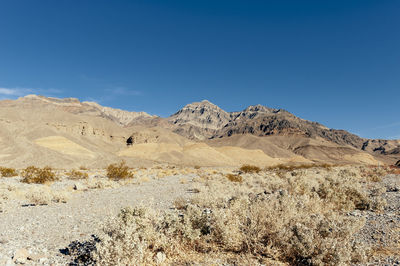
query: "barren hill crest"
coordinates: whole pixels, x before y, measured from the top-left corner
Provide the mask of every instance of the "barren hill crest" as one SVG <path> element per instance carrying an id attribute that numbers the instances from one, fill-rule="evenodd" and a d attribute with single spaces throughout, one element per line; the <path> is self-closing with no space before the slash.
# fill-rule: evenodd
<path id="1" fill-rule="evenodd" d="M 76 165 L 85 162 L 94 165 L 100 165 L 123 158 L 137 163 L 154 161 L 161 162 L 208 165 L 234 165 L 238 163 L 252 162 L 260 165 L 281 162 L 294 162 L 367 163 L 388 162 L 394 164 L 400 159 L 400 140 L 375 140 L 365 139 L 344 130 L 330 129 L 318 123 L 302 119 L 285 110 L 271 108 L 261 105 L 250 106 L 241 111 L 229 112 L 206 100 L 188 104 L 169 117 L 165 118 L 150 115 L 144 112 L 131 112 L 102 106 L 94 102 L 82 102 L 75 98 L 62 99 L 33 95 L 28 95 L 15 100 L 0 100 L 0 163 L 7 165 L 33 164 Z"/>

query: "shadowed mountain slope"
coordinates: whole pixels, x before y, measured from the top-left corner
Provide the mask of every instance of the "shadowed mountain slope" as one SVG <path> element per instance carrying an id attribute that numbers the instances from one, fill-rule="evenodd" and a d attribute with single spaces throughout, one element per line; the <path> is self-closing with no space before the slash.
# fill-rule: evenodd
<path id="1" fill-rule="evenodd" d="M 186 106 L 168 118 L 162 118 L 142 112 L 130 112 L 102 106 L 96 103 L 79 101 L 73 98 L 60 99 L 33 95 L 29 95 L 15 100 L 0 100 L 0 165 L 7 165 L 15 167 L 24 167 L 29 165 L 62 167 L 67 168 L 83 166 L 96 167 L 103 167 L 109 163 L 124 160 L 133 165 L 160 163 L 211 166 L 235 166 L 246 163 L 264 166 L 282 163 L 309 163 L 313 162 L 378 164 L 378 160 L 384 162 L 395 163 L 399 158 L 400 140 L 367 140 L 342 130 L 332 130 L 318 123 L 301 119 L 284 110 L 274 109 L 259 105 L 251 106 L 240 112 L 227 112 L 207 101 L 193 103 Z"/>

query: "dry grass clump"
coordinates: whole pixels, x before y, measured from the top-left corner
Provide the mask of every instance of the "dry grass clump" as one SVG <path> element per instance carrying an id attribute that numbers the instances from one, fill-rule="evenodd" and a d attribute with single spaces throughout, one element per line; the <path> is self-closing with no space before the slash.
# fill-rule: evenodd
<path id="1" fill-rule="evenodd" d="M 112 180 L 105 178 L 89 178 L 84 180 L 86 181 L 84 182 L 85 186 L 89 189 L 100 189 L 111 188 L 115 188 L 120 186 L 119 182 L 115 182 Z"/>
<path id="2" fill-rule="evenodd" d="M 368 182 L 369 181 L 376 182 L 380 182 L 382 181 L 382 177 L 389 174 L 400 174 L 400 170 L 398 167 L 394 166 L 383 165 L 381 166 L 371 165 L 373 166 L 365 166 L 361 167 L 361 172 L 362 176 L 366 178 Z"/>
<path id="3" fill-rule="evenodd" d="M 260 167 L 252 165 L 244 164 L 246 165 L 242 165 L 239 169 L 241 171 L 245 173 L 257 173 L 261 171 Z"/>
<path id="4" fill-rule="evenodd" d="M 304 170 L 314 168 L 330 169 L 335 166 L 334 165 L 325 163 L 322 163 L 318 164 L 295 164 L 291 165 L 283 164 L 279 164 L 274 166 L 266 167 L 265 170 L 269 171 L 278 170 L 289 171 L 300 170 Z"/>
<path id="5" fill-rule="evenodd" d="M 99 265 L 106 265 L 115 263 L 123 265 L 172 264 L 183 264 L 278 265 L 282 263 L 293 265 L 346 265 L 364 262 L 367 249 L 355 240 L 355 235 L 365 223 L 365 219 L 347 214 L 356 209 L 378 210 L 379 198 L 367 193 L 362 185 L 363 180 L 357 171 L 350 169 L 323 169 L 322 170 L 308 169 L 299 170 L 297 175 L 287 175 L 282 178 L 270 173 L 263 175 L 245 174 L 241 183 L 231 181 L 222 174 L 198 184 L 201 188 L 189 202 L 179 197 L 174 203 L 175 207 L 173 211 L 158 212 L 150 209 L 140 208 L 125 208 L 117 217 L 104 227 L 95 256 Z"/>
<path id="6" fill-rule="evenodd" d="M 57 179 L 56 175 L 55 174 L 50 167 L 38 168 L 34 166 L 29 166 L 23 170 L 21 176 L 23 177 L 22 182 L 26 183 L 30 183 L 43 184 L 56 181 Z"/>
<path id="7" fill-rule="evenodd" d="M 89 177 L 87 173 L 76 170 L 71 170 L 67 175 L 69 178 L 70 179 L 76 180 L 79 179 L 87 179 Z"/>
<path id="8" fill-rule="evenodd" d="M 25 197 L 28 201 L 30 204 L 39 205 L 47 205 L 51 203 L 51 202 L 62 203 L 66 203 L 69 198 L 69 193 L 65 191 L 59 191 L 61 190 L 54 191 L 49 188 L 50 187 L 44 186 L 40 186 L 42 187 L 33 187 L 26 192 Z"/>
<path id="9" fill-rule="evenodd" d="M 130 170 L 130 168 L 126 165 L 127 164 L 123 161 L 118 164 L 110 164 L 107 168 L 107 177 L 110 179 L 116 180 L 133 178 L 134 175 L 133 174 Z"/>
<path id="10" fill-rule="evenodd" d="M 239 182 L 239 183 L 243 182 L 243 177 L 241 175 L 237 174 L 238 175 L 234 174 L 227 174 L 226 176 L 228 180 L 230 180 L 232 182 Z"/>
<path id="11" fill-rule="evenodd" d="M 0 173 L 2 177 L 13 177 L 18 175 L 17 171 L 14 168 L 0 167 Z"/>

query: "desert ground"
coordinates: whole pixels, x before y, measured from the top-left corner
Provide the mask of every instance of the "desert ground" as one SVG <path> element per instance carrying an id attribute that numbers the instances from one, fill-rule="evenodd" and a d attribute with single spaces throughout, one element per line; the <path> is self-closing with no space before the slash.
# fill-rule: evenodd
<path id="1" fill-rule="evenodd" d="M 150 167 L 131 168 L 124 164 L 115 164 L 105 169 L 80 169 L 70 170 L 37 168 L 33 169 L 13 169 L 1 168 L 0 193 L 0 265 L 24 264 L 29 265 L 182 265 L 350 265 L 400 265 L 400 168 L 384 166 L 343 165 L 339 166 L 302 164 L 291 166 L 279 165 L 264 168 L 248 165 L 240 167 L 186 167 L 167 164 L 161 164 Z"/>

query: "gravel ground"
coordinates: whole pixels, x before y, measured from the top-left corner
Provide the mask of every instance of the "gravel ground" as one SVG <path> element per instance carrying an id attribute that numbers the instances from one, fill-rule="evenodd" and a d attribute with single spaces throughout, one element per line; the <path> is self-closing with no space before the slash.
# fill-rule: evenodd
<path id="1" fill-rule="evenodd" d="M 115 188 L 90 190 L 79 193 L 74 193 L 66 203 L 52 203 L 42 206 L 22 206 L 21 202 L 11 202 L 5 211 L 0 213 L 0 265 L 14 265 L 12 258 L 17 251 L 24 253 L 26 251 L 37 256 L 31 256 L 37 261 L 29 260 L 25 262 L 31 265 L 64 265 L 68 263 L 70 258 L 61 254 L 59 250 L 68 246 L 72 241 L 88 239 L 99 231 L 103 222 L 110 217 L 117 215 L 121 208 L 126 206 L 143 205 L 163 209 L 172 207 L 174 199 L 178 197 L 186 197 L 190 195 L 188 191 L 191 182 L 183 185 L 180 181 L 183 176 L 179 175 L 150 180 L 141 184 L 130 184 Z M 187 174 L 186 179 L 190 180 L 191 176 Z"/>
<path id="2" fill-rule="evenodd" d="M 175 199 L 179 197 L 190 198 L 191 179 L 197 175 L 187 174 L 158 178 L 151 178 L 146 182 L 128 184 L 114 188 L 96 189 L 89 189 L 85 191 L 75 191 L 66 203 L 52 203 L 41 206 L 24 205 L 25 201 L 9 200 L 0 213 L 0 265 L 14 265 L 12 257 L 20 254 L 24 257 L 28 253 L 32 260 L 20 261 L 30 265 L 67 265 L 72 257 L 63 255 L 60 251 L 76 240 L 83 241 L 91 239 L 91 235 L 99 232 L 104 221 L 118 214 L 121 208 L 126 206 L 143 205 L 161 209 L 171 208 Z M 400 175 L 388 175 L 377 185 L 384 188 L 382 196 L 387 202 L 384 212 L 360 211 L 354 211 L 348 215 L 366 217 L 366 224 L 357 235 L 357 239 L 367 244 L 373 251 L 369 261 L 366 265 L 400 265 Z M 73 186 L 76 181 L 66 180 L 52 184 L 52 189 L 60 189 Z M 8 183 L 20 186 L 33 186 L 20 183 L 18 179 L 7 179 Z M 369 189 L 373 193 L 374 187 Z M 186 181 L 182 182 L 183 177 Z"/>
<path id="3" fill-rule="evenodd" d="M 400 175 L 389 175 L 383 178 L 382 183 L 386 191 L 381 196 L 387 201 L 387 205 L 382 213 L 367 211 L 356 211 L 352 212 L 352 215 L 357 216 L 362 216 L 366 218 L 366 224 L 357 235 L 358 239 L 372 248 L 372 257 L 367 265 L 400 265 Z"/>

